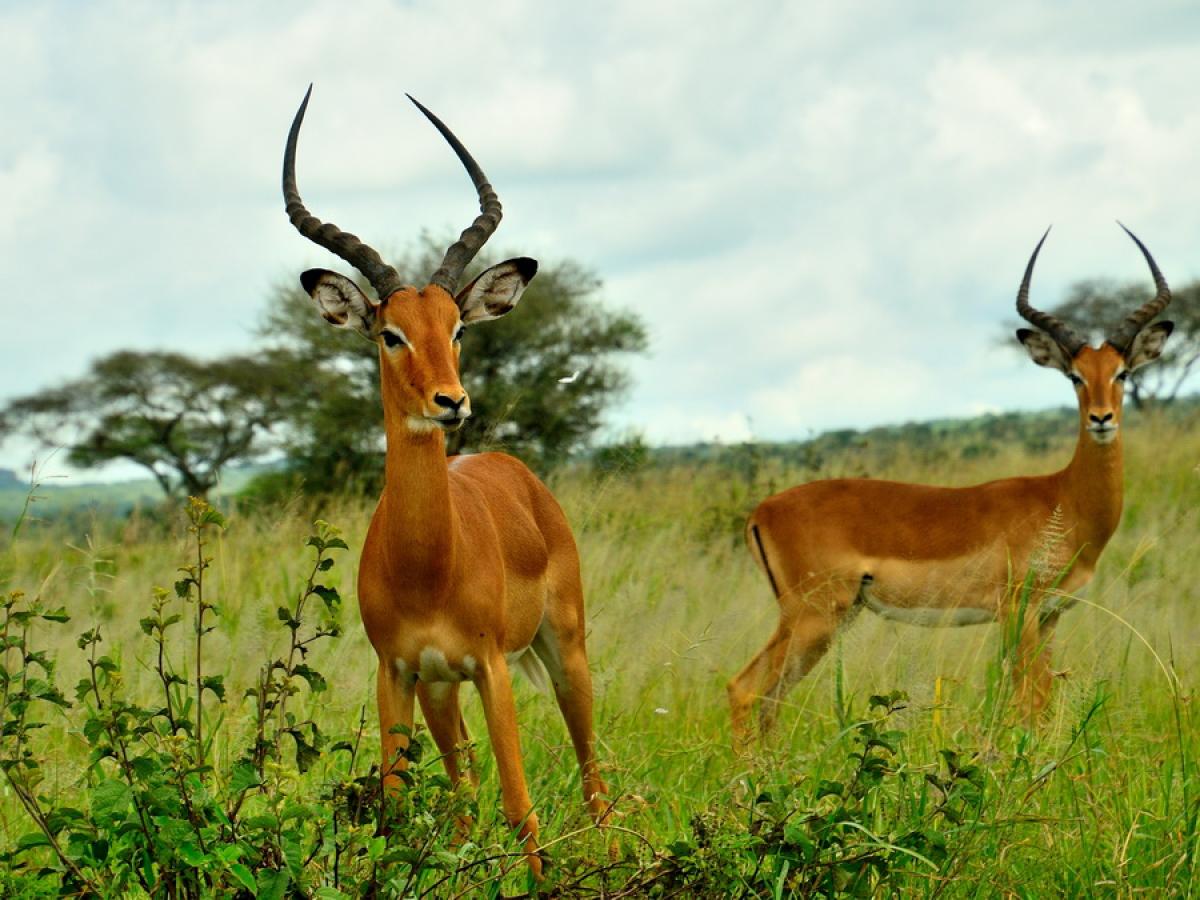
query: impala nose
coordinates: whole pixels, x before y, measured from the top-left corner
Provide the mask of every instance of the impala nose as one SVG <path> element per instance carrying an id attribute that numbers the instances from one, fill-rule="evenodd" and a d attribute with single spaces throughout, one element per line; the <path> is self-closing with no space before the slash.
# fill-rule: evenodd
<path id="1" fill-rule="evenodd" d="M 456 399 L 444 393 L 435 393 L 433 397 L 434 404 L 456 415 L 460 415 L 460 411 L 467 399 L 467 394 L 464 392 Z"/>
<path id="2" fill-rule="evenodd" d="M 1109 411 L 1103 415 L 1098 415 L 1092 412 L 1089 416 L 1090 422 L 1094 425 L 1103 426 L 1111 423 L 1113 419 L 1113 412 Z"/>

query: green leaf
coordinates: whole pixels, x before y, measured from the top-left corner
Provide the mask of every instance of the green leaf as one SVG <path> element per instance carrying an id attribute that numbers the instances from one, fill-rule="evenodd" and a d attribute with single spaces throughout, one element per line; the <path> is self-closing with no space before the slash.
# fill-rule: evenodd
<path id="1" fill-rule="evenodd" d="M 280 827 L 280 822 L 277 816 L 267 813 L 247 817 L 241 821 L 244 828 L 252 830 L 273 831 Z"/>
<path id="2" fill-rule="evenodd" d="M 25 833 L 17 840 L 15 848 L 16 852 L 43 847 L 47 847 L 51 846 L 49 839 L 41 831 Z"/>
<path id="3" fill-rule="evenodd" d="M 130 761 L 130 766 L 139 779 L 147 780 L 161 772 L 161 766 L 155 758 L 148 756 L 141 756 L 135 758 Z"/>
<path id="4" fill-rule="evenodd" d="M 321 560 L 317 567 L 319 571 L 327 571 L 333 567 L 335 563 L 334 559 L 328 557 Z"/>
<path id="5" fill-rule="evenodd" d="M 329 610 L 335 610 L 341 603 L 341 597 L 337 589 L 323 585 L 314 585 L 312 592 L 321 598 Z"/>
<path id="6" fill-rule="evenodd" d="M 321 692 L 326 690 L 328 685 L 325 679 L 320 673 L 306 664 L 301 663 L 294 667 L 293 673 L 306 681 L 313 692 Z"/>
<path id="7" fill-rule="evenodd" d="M 843 784 L 839 782 L 827 780 L 823 780 L 818 783 L 815 795 L 816 800 L 826 796 L 843 796 L 845 788 Z"/>
<path id="8" fill-rule="evenodd" d="M 91 811 L 93 816 L 99 818 L 113 818 L 127 811 L 132 801 L 132 793 L 128 785 L 123 782 L 112 779 L 105 779 L 99 783 L 91 793 Z"/>
<path id="9" fill-rule="evenodd" d="M 66 613 L 65 606 L 58 609 L 42 613 L 41 618 L 48 621 L 63 623 L 70 621 L 70 616 Z"/>
<path id="10" fill-rule="evenodd" d="M 222 703 L 225 699 L 226 693 L 222 675 L 211 675 L 203 677 L 202 682 L 202 690 L 207 690 L 215 694 Z"/>
<path id="11" fill-rule="evenodd" d="M 257 878 L 258 890 L 257 897 L 261 900 L 281 900 L 290 880 L 289 872 L 270 869 L 259 870 Z"/>
<path id="12" fill-rule="evenodd" d="M 234 766 L 230 776 L 229 788 L 232 793 L 239 793 L 261 784 L 258 775 L 253 765 L 247 762 L 239 762 Z"/>
<path id="13" fill-rule="evenodd" d="M 193 844 L 189 842 L 181 844 L 175 848 L 175 853 L 187 865 L 198 868 L 211 861 L 211 857 L 203 852 Z"/>
<path id="14" fill-rule="evenodd" d="M 174 589 L 178 598 L 185 599 L 190 595 L 190 587 L 193 582 L 190 578 L 178 580 L 174 584 Z"/>
<path id="15" fill-rule="evenodd" d="M 252 873 L 246 865 L 239 863 L 229 865 L 228 870 L 233 877 L 248 891 L 257 898 L 259 892 L 259 888 Z"/>

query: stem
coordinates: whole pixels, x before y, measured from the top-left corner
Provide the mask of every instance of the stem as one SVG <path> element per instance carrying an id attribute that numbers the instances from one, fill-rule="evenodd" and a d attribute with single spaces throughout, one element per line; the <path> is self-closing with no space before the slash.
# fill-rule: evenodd
<path id="1" fill-rule="evenodd" d="M 67 857 L 58 842 L 56 836 L 49 827 L 35 797 L 27 793 L 22 785 L 18 784 L 13 778 L 7 769 L 4 769 L 6 779 L 28 814 L 38 828 L 46 838 L 55 854 L 63 865 L 69 869 L 81 884 L 85 885 L 92 894 L 101 895 L 100 889 L 88 879 L 71 859 Z"/>
<path id="2" fill-rule="evenodd" d="M 296 654 L 307 642 L 298 640 L 299 624 L 290 628 L 291 634 L 290 645 L 284 670 L 284 677 L 281 686 L 279 709 L 279 719 L 281 724 L 285 722 L 286 707 L 292 681 Z M 305 588 L 299 598 L 292 618 L 297 622 L 302 621 L 301 617 L 306 600 L 313 595 L 314 581 L 320 569 L 320 565 L 324 556 L 324 550 L 318 549 L 316 558 L 312 569 L 306 581 Z"/>
<path id="3" fill-rule="evenodd" d="M 197 596 L 197 606 L 195 636 L 195 675 L 197 708 L 196 713 L 196 764 L 198 768 L 204 765 L 203 725 L 202 641 L 203 633 L 203 619 L 205 608 L 203 593 L 203 587 L 205 562 L 203 556 L 203 525 L 197 524 L 195 528 L 196 539 L 197 564 L 195 581 Z"/>
<path id="4" fill-rule="evenodd" d="M 149 854 L 154 844 L 142 804 L 138 801 L 136 779 L 129 761 L 126 746 L 116 733 L 115 720 L 110 716 L 105 718 L 105 729 L 115 751 L 119 751 L 119 767 L 126 783 L 130 787 L 132 803 L 138 815 L 139 824 L 146 842 L 146 850 Z M 92 691 L 97 704 L 97 712 L 102 713 L 105 709 L 97 678 L 96 655 L 99 639 L 99 629 L 96 629 L 96 640 L 92 641 L 90 656 L 88 661 Z M 140 868 L 137 872 L 138 879 L 149 892 L 149 887 Z"/>

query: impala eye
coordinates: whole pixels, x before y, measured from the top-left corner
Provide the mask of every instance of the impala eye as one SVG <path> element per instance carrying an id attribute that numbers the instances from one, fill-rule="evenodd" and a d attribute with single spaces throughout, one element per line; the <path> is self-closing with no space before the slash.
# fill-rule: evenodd
<path id="1" fill-rule="evenodd" d="M 1068 377 L 1072 384 L 1076 386 L 1082 386 L 1084 383 L 1081 377 L 1074 373 L 1068 373 Z"/>
<path id="2" fill-rule="evenodd" d="M 461 323 L 457 328 L 453 334 L 452 338 L 452 342 L 457 343 L 461 341 L 465 328 Z"/>
<path id="3" fill-rule="evenodd" d="M 407 346 L 406 342 L 403 337 L 390 330 L 383 330 L 382 337 L 385 344 L 389 349 L 394 349 L 400 347 Z"/>
<path id="4" fill-rule="evenodd" d="M 1129 375 L 1129 370 L 1123 370 L 1116 376 L 1115 381 L 1120 383 L 1124 383 L 1127 379 Z"/>

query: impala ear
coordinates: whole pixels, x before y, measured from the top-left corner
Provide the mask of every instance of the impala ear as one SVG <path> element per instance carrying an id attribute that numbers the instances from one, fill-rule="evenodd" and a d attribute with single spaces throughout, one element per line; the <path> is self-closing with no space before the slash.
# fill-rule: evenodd
<path id="1" fill-rule="evenodd" d="M 316 304 L 323 318 L 336 327 L 353 331 L 372 340 L 377 308 L 351 280 L 339 274 L 324 269 L 311 269 L 300 275 L 301 284 Z"/>
<path id="2" fill-rule="evenodd" d="M 1141 330 L 1135 337 L 1126 354 L 1126 364 L 1129 370 L 1135 370 L 1159 358 L 1165 346 L 1167 339 L 1173 331 L 1174 325 L 1172 321 L 1161 321 Z"/>
<path id="3" fill-rule="evenodd" d="M 1018 339 L 1024 346 L 1030 357 L 1037 365 L 1058 370 L 1066 374 L 1071 373 L 1071 360 L 1069 354 L 1059 343 L 1049 336 L 1041 332 L 1023 328 L 1017 330 L 1016 334 Z"/>
<path id="4" fill-rule="evenodd" d="M 516 305 L 529 282 L 537 272 L 538 263 L 530 258 L 520 257 L 503 262 L 485 270 L 463 289 L 459 293 L 456 298 L 462 320 L 466 324 L 498 318 L 512 310 Z"/>

